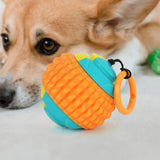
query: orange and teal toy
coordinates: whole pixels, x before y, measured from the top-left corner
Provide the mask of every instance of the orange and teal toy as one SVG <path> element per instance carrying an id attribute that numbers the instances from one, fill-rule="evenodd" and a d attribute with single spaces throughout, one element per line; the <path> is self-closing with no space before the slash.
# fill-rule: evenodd
<path id="1" fill-rule="evenodd" d="M 44 102 L 43 105 L 45 111 L 50 118 L 56 123 L 61 126 L 70 128 L 71 129 L 93 129 L 97 126 L 103 124 L 106 119 L 110 118 L 111 114 L 115 109 L 115 105 L 121 113 L 126 115 L 132 112 L 134 108 L 136 100 L 136 86 L 133 78 L 130 71 L 124 68 L 123 64 L 118 60 L 106 60 L 98 55 L 94 54 L 90 57 L 86 54 L 79 54 L 73 55 L 70 53 L 66 54 L 63 54 L 59 57 L 54 59 L 53 63 L 47 66 L 47 70 L 43 73 L 42 80 L 43 87 L 42 88 L 42 98 Z M 130 95 L 131 93 L 129 104 L 127 108 L 124 108 L 121 99 L 121 85 L 124 78 L 128 79 L 130 87 Z M 116 62 L 120 62 L 122 66 L 121 70 L 122 71 L 117 78 L 112 66 Z"/>

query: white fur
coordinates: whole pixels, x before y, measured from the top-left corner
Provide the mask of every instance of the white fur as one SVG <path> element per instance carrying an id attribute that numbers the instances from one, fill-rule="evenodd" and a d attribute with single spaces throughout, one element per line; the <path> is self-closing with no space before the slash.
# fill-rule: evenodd
<path id="1" fill-rule="evenodd" d="M 0 69 L 2 67 L 5 62 L 6 58 L 5 54 L 3 54 L 2 44 L 1 37 L 0 40 Z M 5 7 L 4 2 L 3 4 L 1 0 L 0 2 L 0 15 L 1 16 L 3 12 Z M 2 19 L 0 16 L 0 29 L 2 28 Z"/>
<path id="2" fill-rule="evenodd" d="M 147 59 L 147 52 L 146 50 L 141 43 L 135 36 L 134 38 L 127 43 L 126 44 L 122 49 L 113 54 L 108 57 L 109 58 L 116 59 L 120 59 L 124 64 L 125 68 L 127 68 L 131 70 L 133 73 L 136 69 L 136 66 L 141 63 L 145 60 Z M 114 68 L 117 74 L 118 71 L 119 73 L 119 66 L 116 65 Z"/>
<path id="3" fill-rule="evenodd" d="M 125 67 L 131 70 L 132 72 L 136 70 L 136 65 L 142 63 L 146 58 L 147 60 L 147 52 L 146 50 L 141 43 L 135 36 L 134 38 L 129 41 L 122 49 L 114 53 L 107 57 L 103 57 L 109 59 L 119 59 L 123 62 Z M 90 55 L 94 53 L 101 55 L 106 55 L 106 52 L 103 50 L 99 51 L 98 49 L 97 51 L 92 49 L 93 48 L 89 48 L 84 45 L 80 45 L 78 46 L 74 46 L 76 47 L 71 49 L 70 52 L 75 54 L 78 53 L 88 53 Z M 114 68 L 117 74 L 120 72 L 120 68 L 119 65 L 115 65 Z"/>

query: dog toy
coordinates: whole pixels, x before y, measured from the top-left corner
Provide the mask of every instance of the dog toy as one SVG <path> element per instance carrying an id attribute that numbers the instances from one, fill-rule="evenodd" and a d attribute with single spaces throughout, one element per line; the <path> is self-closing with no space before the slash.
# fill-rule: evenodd
<path id="1" fill-rule="evenodd" d="M 148 59 L 151 65 L 152 70 L 157 74 L 160 74 L 160 49 L 157 49 L 153 51 L 150 55 Z"/>
<path id="2" fill-rule="evenodd" d="M 115 104 L 121 113 L 126 115 L 132 112 L 134 108 L 136 100 L 136 88 L 134 79 L 129 70 L 125 69 L 121 61 L 119 60 L 106 60 L 99 56 L 94 54 L 90 57 L 86 54 L 81 54 L 73 55 L 70 53 L 66 54 L 62 54 L 61 57 L 54 59 L 53 63 L 47 66 L 47 70 L 43 73 L 42 78 L 42 85 L 43 83 L 42 92 L 43 106 L 45 111 L 50 118 L 56 123 L 61 126 L 70 128 L 71 129 L 93 129 L 97 126 L 103 124 L 106 119 L 110 118 L 111 114 L 115 109 Z M 124 78 L 128 79 L 130 87 L 130 94 L 131 94 L 129 103 L 128 108 L 124 108 L 121 99 L 121 85 Z M 116 62 L 120 62 L 122 66 L 121 71 L 122 71 L 117 78 L 115 73 L 112 67 Z"/>

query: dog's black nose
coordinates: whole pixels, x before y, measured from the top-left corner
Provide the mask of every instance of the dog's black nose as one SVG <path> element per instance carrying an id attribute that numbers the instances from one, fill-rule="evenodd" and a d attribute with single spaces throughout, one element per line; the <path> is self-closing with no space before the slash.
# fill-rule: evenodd
<path id="1" fill-rule="evenodd" d="M 0 107 L 7 108 L 5 107 L 9 107 L 7 106 L 12 102 L 15 95 L 15 91 L 10 89 L 0 88 Z"/>

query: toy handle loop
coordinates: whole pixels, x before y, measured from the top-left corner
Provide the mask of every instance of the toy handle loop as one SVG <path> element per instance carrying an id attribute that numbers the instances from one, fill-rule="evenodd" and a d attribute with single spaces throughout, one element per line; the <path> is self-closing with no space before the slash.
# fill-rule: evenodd
<path id="1" fill-rule="evenodd" d="M 126 115 L 130 114 L 133 110 L 135 106 L 136 100 L 136 86 L 133 76 L 130 76 L 130 78 L 128 78 L 128 80 L 130 88 L 130 98 L 129 103 L 127 108 L 124 107 L 122 103 L 121 96 L 121 89 L 122 81 L 126 78 L 128 74 L 126 70 L 125 70 L 121 72 L 118 76 L 115 83 L 114 93 L 115 105 L 116 105 L 118 110 L 119 110 L 119 112 L 125 115 Z"/>

